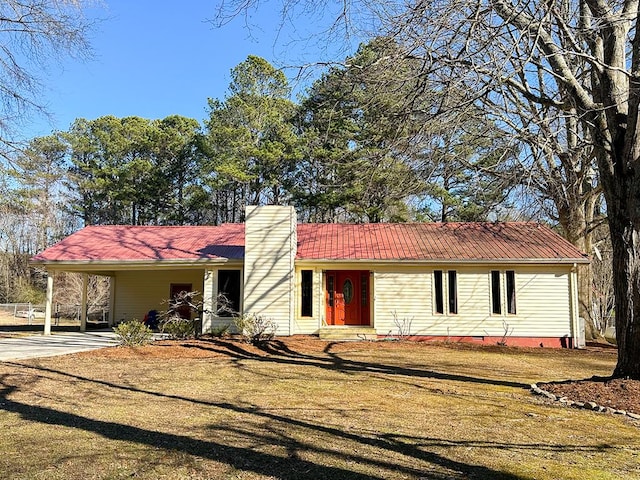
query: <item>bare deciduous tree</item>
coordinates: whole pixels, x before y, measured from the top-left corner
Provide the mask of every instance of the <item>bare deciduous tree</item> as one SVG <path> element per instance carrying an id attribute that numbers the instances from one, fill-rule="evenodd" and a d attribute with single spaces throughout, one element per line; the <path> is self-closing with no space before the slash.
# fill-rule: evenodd
<path id="1" fill-rule="evenodd" d="M 637 33 L 639 0 L 606 1 L 598 0 L 541 1 L 537 0 L 425 0 L 409 3 L 380 0 L 366 5 L 358 1 L 343 1 L 345 16 L 353 6 L 369 10 L 377 21 L 376 32 L 392 36 L 405 47 L 405 54 L 423 59 L 423 84 L 442 91 L 470 92 L 465 101 L 481 105 L 512 129 L 515 138 L 534 147 L 531 153 L 551 153 L 551 168 L 546 172 L 559 178 L 549 186 L 567 191 L 566 198 L 578 197 L 578 204 L 569 206 L 565 216 L 588 217 L 593 195 L 574 197 L 588 181 L 592 164 L 597 164 L 601 188 L 605 198 L 613 255 L 616 326 L 619 354 L 614 376 L 640 379 L 640 127 L 640 37 Z M 316 0 L 282 2 L 286 7 L 323 8 Z M 562 142 L 540 149 L 539 139 L 549 131 Z M 231 3 L 241 10 L 261 4 L 260 0 L 246 0 Z M 528 141 L 527 134 L 532 134 L 533 142 Z"/>
<path id="2" fill-rule="evenodd" d="M 67 316 L 71 316 L 75 315 L 75 311 L 80 308 L 80 300 L 82 296 L 83 283 L 82 274 L 70 272 L 58 272 L 55 277 L 54 300 L 54 304 L 60 309 L 62 314 Z M 98 314 L 109 305 L 110 291 L 110 278 L 103 276 L 89 275 L 87 285 L 87 309 L 89 314 Z"/>
<path id="3" fill-rule="evenodd" d="M 43 86 L 43 74 L 57 61 L 68 55 L 75 57 L 86 58 L 89 53 L 87 34 L 90 24 L 82 13 L 83 0 L 5 0 L 0 3 L 0 143 L 3 147 L 2 152 L 13 149 L 17 144 L 11 139 L 17 125 L 26 118 L 29 112 L 47 113 L 39 96 Z"/>

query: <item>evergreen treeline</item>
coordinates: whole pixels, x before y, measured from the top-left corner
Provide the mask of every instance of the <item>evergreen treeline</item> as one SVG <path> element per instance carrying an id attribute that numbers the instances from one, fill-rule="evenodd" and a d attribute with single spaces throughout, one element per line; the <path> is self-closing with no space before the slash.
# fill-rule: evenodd
<path id="1" fill-rule="evenodd" d="M 106 116 L 91 120 L 78 118 L 67 131 L 32 139 L 27 147 L 7 162 L 0 186 L 0 250 L 4 252 L 0 264 L 2 277 L 0 303 L 28 296 L 18 283 L 27 283 L 27 258 L 82 226 L 95 224 L 178 225 L 242 222 L 245 205 L 283 204 L 294 205 L 302 222 L 366 222 L 428 220 L 487 220 L 503 207 L 512 185 L 508 165 L 516 153 L 500 135 L 499 129 L 475 110 L 430 121 L 438 96 L 428 91 L 418 97 L 413 93 L 421 66 L 410 61 L 389 61 L 395 43 L 380 38 L 360 48 L 343 66 L 330 68 L 297 102 L 291 101 L 291 88 L 284 74 L 262 58 L 251 56 L 232 70 L 228 92 L 224 100 L 208 99 L 209 117 L 202 126 L 196 120 L 175 115 L 162 119 Z"/>

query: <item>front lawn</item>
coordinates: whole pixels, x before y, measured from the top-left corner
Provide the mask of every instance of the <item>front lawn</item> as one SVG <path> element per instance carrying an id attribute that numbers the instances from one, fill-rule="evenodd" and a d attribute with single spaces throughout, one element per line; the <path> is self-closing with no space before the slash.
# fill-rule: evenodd
<path id="1" fill-rule="evenodd" d="M 640 425 L 622 417 L 563 407 L 529 394 L 529 383 L 611 374 L 616 359 L 613 351 L 579 351 L 381 342 L 334 343 L 295 338 L 276 341 L 263 350 L 234 341 L 207 340 L 163 343 L 139 349 L 114 348 L 81 354 L 28 361 L 0 363 L 0 478 L 25 479 L 388 479 L 615 479 L 640 477 Z"/>

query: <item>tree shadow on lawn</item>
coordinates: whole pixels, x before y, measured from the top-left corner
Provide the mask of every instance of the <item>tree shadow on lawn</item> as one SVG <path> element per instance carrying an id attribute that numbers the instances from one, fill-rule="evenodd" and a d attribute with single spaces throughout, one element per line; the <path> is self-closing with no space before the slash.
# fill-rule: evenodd
<path id="1" fill-rule="evenodd" d="M 138 388 L 90 378 L 39 366 L 5 362 L 18 368 L 47 372 L 84 382 L 97 384 L 115 389 L 193 403 L 252 416 L 259 420 L 267 420 L 283 426 L 309 430 L 304 438 L 317 438 L 319 433 L 328 436 L 322 447 L 274 432 L 272 428 L 250 429 L 238 424 L 210 426 L 211 431 L 233 432 L 254 444 L 280 446 L 288 452 L 286 457 L 274 455 L 249 448 L 223 444 L 213 440 L 206 440 L 141 428 L 131 425 L 92 419 L 73 413 L 16 401 L 9 397 L 19 388 L 3 379 L 0 383 L 4 387 L 0 392 L 0 410 L 19 414 L 24 420 L 51 425 L 59 425 L 95 433 L 109 439 L 132 442 L 222 462 L 237 469 L 272 476 L 281 480 L 303 479 L 347 479 L 358 480 L 387 478 L 391 472 L 416 478 L 448 479 L 465 478 L 516 480 L 523 478 L 483 466 L 464 463 L 425 449 L 463 447 L 472 448 L 583 452 L 598 452 L 614 448 L 610 445 L 590 446 L 504 443 L 484 441 L 454 441 L 446 439 L 388 434 L 357 434 L 334 427 L 280 415 L 254 407 L 248 407 L 222 402 L 212 402 Z M 318 464 L 299 457 L 305 453 L 330 457 L 387 471 L 378 476 L 365 474 L 335 466 Z M 345 440 L 354 443 L 355 448 L 351 450 L 357 452 L 359 446 L 381 449 L 380 454 L 368 457 L 329 448 L 336 442 Z M 409 457 L 403 466 L 385 460 L 384 450 L 390 455 L 401 455 Z M 407 466 L 417 462 L 429 464 L 425 469 Z"/>
<path id="2" fill-rule="evenodd" d="M 263 362 L 310 366 L 346 373 L 371 373 L 455 381 L 502 386 L 523 389 L 529 389 L 530 385 L 524 383 L 495 379 L 439 372 L 431 370 L 403 367 L 372 362 L 356 361 L 342 358 L 337 353 L 332 351 L 335 342 L 330 343 L 323 349 L 324 356 L 309 355 L 293 350 L 282 341 L 274 340 L 257 345 L 258 349 L 268 355 L 260 355 L 243 348 L 236 342 L 214 339 L 216 340 L 199 339 L 200 343 L 209 344 L 205 347 L 201 345 L 185 344 L 186 347 L 202 349 L 225 355 L 235 360 L 253 360 Z"/>

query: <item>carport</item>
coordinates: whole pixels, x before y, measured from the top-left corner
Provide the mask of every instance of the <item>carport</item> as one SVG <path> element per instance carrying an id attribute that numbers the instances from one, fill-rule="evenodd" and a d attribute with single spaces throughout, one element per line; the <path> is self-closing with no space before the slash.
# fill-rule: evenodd
<path id="1" fill-rule="evenodd" d="M 50 335 L 53 309 L 54 279 L 59 272 L 73 272 L 82 274 L 82 281 L 80 330 L 85 332 L 87 323 L 87 288 L 89 275 L 109 276 L 110 280 L 109 324 L 135 318 L 141 320 L 149 310 L 165 310 L 167 301 L 179 290 L 201 291 L 203 300 L 210 310 L 218 292 L 217 278 L 219 270 L 242 268 L 244 253 L 244 225 L 235 224 L 213 227 L 105 226 L 89 226 L 75 233 L 31 259 L 31 263 L 45 269 L 47 273 L 47 285 L 44 330 L 45 335 Z"/>

